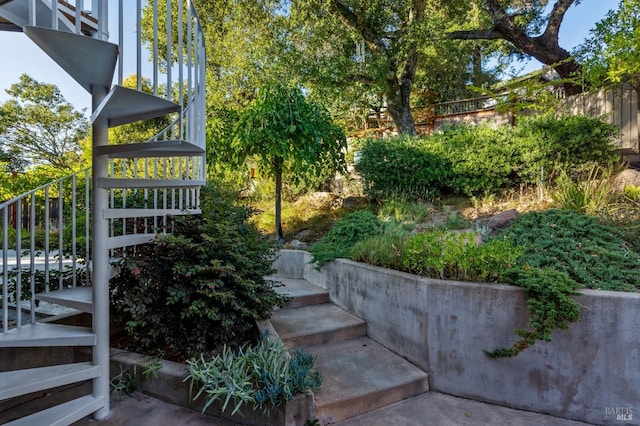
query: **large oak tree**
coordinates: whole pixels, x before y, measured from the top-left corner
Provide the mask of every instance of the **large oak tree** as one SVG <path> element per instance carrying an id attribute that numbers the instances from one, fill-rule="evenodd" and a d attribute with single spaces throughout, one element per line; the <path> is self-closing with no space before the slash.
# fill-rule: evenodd
<path id="1" fill-rule="evenodd" d="M 459 28 L 461 24 L 469 19 L 469 5 L 466 1 L 448 0 L 296 0 L 291 3 L 291 14 L 293 46 L 301 51 L 297 64 L 303 82 L 326 94 L 338 89 L 342 94 L 356 90 L 366 93 L 369 100 L 383 99 L 398 130 L 403 133 L 415 134 L 415 125 L 411 110 L 416 86 L 432 101 L 439 98 L 437 93 L 452 93 L 451 87 L 434 87 L 440 84 L 459 87 L 469 83 L 474 54 L 482 66 L 482 50 L 468 44 L 462 48 L 442 49 L 451 42 L 444 38 L 447 29 Z M 443 64 L 456 65 L 442 73 Z M 475 68 L 475 74 L 484 72 L 480 66 Z"/>
<path id="2" fill-rule="evenodd" d="M 567 11 L 571 5 L 578 5 L 581 0 L 556 0 L 549 14 L 544 14 L 550 0 L 482 0 L 481 4 L 490 19 L 490 25 L 486 27 L 454 31 L 449 34 L 453 39 L 474 40 L 505 40 L 511 43 L 519 52 L 533 57 L 541 62 L 554 68 L 562 79 L 566 95 L 571 95 L 581 92 L 583 88 L 573 79 L 581 73 L 581 65 L 569 52 L 560 46 L 558 37 L 561 24 Z"/>

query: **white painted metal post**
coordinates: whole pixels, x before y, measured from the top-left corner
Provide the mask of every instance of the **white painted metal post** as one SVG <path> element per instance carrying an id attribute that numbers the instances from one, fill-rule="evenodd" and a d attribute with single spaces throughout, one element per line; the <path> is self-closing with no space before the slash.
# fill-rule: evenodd
<path id="1" fill-rule="evenodd" d="M 102 218 L 102 211 L 108 207 L 108 189 L 98 188 L 98 180 L 102 177 L 107 177 L 108 169 L 108 159 L 106 155 L 96 155 L 96 147 L 108 144 L 108 125 L 106 119 L 98 118 L 93 122 L 92 129 L 93 156 L 92 161 L 93 186 L 92 221 L 93 236 L 92 243 L 92 262 L 93 318 L 93 332 L 97 337 L 96 345 L 93 351 L 93 363 L 100 366 L 100 376 L 93 380 L 93 387 L 94 397 L 105 397 L 105 405 L 93 415 L 98 420 L 106 418 L 110 414 L 109 394 L 110 388 L 109 377 L 109 252 L 107 248 L 108 228 L 108 220 Z M 94 112 L 108 93 L 108 87 L 92 86 L 92 109 Z"/>

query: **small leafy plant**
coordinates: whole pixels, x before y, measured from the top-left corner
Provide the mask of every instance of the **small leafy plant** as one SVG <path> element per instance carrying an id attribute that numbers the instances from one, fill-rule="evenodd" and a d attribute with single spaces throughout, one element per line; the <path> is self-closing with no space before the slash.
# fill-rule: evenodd
<path id="1" fill-rule="evenodd" d="M 256 346 L 241 348 L 235 352 L 225 345 L 220 353 L 210 360 L 205 360 L 203 356 L 188 361 L 189 373 L 185 380 L 190 380 L 190 398 L 193 402 L 204 395 L 203 413 L 215 402 L 219 400 L 223 412 L 232 404 L 232 415 L 240 413 L 243 406 L 251 406 L 253 410 L 260 409 L 266 412 L 292 399 L 298 394 L 319 389 L 321 382 L 321 374 L 313 369 L 314 359 L 310 354 L 298 349 L 290 356 L 288 350 L 281 341 L 263 336 Z"/>
<path id="2" fill-rule="evenodd" d="M 122 367 L 120 367 L 120 372 L 111 378 L 110 383 L 110 391 L 111 393 L 121 397 L 125 395 L 130 396 L 136 389 L 136 382 L 134 378 L 131 374 L 129 370 Z"/>
<path id="3" fill-rule="evenodd" d="M 330 261 L 337 258 L 347 258 L 352 247 L 358 242 L 383 233 L 383 224 L 370 210 L 360 210 L 343 217 L 329 232 L 323 240 L 313 245 L 310 250 L 313 256 L 311 262 L 316 264 L 318 268 Z"/>
<path id="4" fill-rule="evenodd" d="M 433 278 L 488 282 L 495 282 L 500 274 L 515 264 L 521 254 L 518 247 L 508 242 L 495 240 L 485 244 L 479 245 L 475 240 L 477 234 L 470 232 L 452 232 L 441 230 L 416 234 L 407 239 L 404 250 L 403 265 L 406 271 Z"/>

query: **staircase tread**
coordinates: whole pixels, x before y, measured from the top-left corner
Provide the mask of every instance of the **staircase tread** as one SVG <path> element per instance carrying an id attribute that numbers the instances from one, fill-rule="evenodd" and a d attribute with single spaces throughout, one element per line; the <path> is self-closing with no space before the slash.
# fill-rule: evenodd
<path id="1" fill-rule="evenodd" d="M 98 186 L 102 188 L 171 188 L 189 188 L 203 186 L 207 182 L 203 180 L 175 179 L 136 179 L 114 178 L 98 178 Z"/>
<path id="2" fill-rule="evenodd" d="M 271 322 L 282 340 L 286 342 L 303 338 L 315 335 L 337 332 L 341 330 L 357 327 L 362 329 L 364 334 L 365 322 L 361 319 L 330 303 L 321 304 L 290 308 L 281 309 L 274 311 L 271 318 Z"/>
<path id="3" fill-rule="evenodd" d="M 78 287 L 35 294 L 36 299 L 76 309 L 84 312 L 91 313 L 93 312 L 92 303 L 93 299 L 92 288 L 89 286 L 78 286 Z"/>
<path id="4" fill-rule="evenodd" d="M 107 248 L 110 249 L 118 248 L 148 243 L 156 239 L 157 234 L 153 233 L 142 233 L 140 234 L 131 234 L 111 237 L 107 238 Z"/>
<path id="5" fill-rule="evenodd" d="M 172 113 L 180 111 L 180 105 L 168 100 L 155 95 L 116 85 L 111 90 L 105 99 L 98 107 L 92 116 L 92 121 L 100 119 L 106 119 L 110 127 L 113 127 L 142 120 L 160 117 Z"/>
<path id="6" fill-rule="evenodd" d="M 169 215 L 173 216 L 199 214 L 203 213 L 202 210 L 198 208 L 172 209 L 152 208 L 145 209 L 144 208 L 117 208 L 113 209 L 103 209 L 103 219 L 124 218 L 142 217 L 163 216 Z"/>
<path id="7" fill-rule="evenodd" d="M 275 291 L 280 294 L 294 298 L 309 296 L 328 295 L 328 292 L 324 289 L 304 279 L 288 278 L 273 276 L 267 278 L 279 282 L 284 285 L 283 286 L 275 288 Z"/>
<path id="8" fill-rule="evenodd" d="M 10 330 L 5 333 L 0 333 L 0 347 L 34 347 L 57 346 L 91 346 L 95 345 L 96 337 L 88 328 L 82 327 L 56 324 L 42 323 L 24 325 L 20 328 L 15 328 Z"/>
<path id="9" fill-rule="evenodd" d="M 47 28 L 24 26 L 24 33 L 30 38 L 87 91 L 91 94 L 92 86 L 110 87 L 118 55 L 118 46 L 112 43 L 85 36 L 63 31 L 58 31 Z M 73 49 L 68 48 L 73 45 Z"/>
<path id="10" fill-rule="evenodd" d="M 27 426 L 42 425 L 59 426 L 68 425 L 87 416 L 104 406 L 104 397 L 96 397 L 92 395 L 87 395 L 64 403 L 16 420 L 6 424 L 12 426 L 24 425 Z"/>
<path id="11" fill-rule="evenodd" d="M 0 382 L 3 385 L 0 389 L 0 400 L 39 391 L 94 378 L 98 376 L 100 368 L 96 366 L 93 366 L 91 362 L 84 362 L 80 363 L 67 364 L 0 372 Z"/>
<path id="12" fill-rule="evenodd" d="M 404 386 L 415 386 L 409 394 L 403 395 L 400 399 L 427 391 L 428 387 L 428 374 L 376 342 L 366 337 L 362 337 L 334 343 L 305 348 L 316 357 L 315 368 L 322 373 L 323 380 L 322 387 L 315 395 L 316 406 L 321 407 L 342 402 L 347 403 L 355 399 L 380 392 L 389 394 L 390 390 Z"/>
<path id="13" fill-rule="evenodd" d="M 201 155 L 206 152 L 203 148 L 184 140 L 168 140 L 164 141 L 157 141 L 110 145 L 99 146 L 94 148 L 94 153 L 98 155 L 107 155 L 111 158 L 133 158 L 156 157 L 191 156 Z"/>

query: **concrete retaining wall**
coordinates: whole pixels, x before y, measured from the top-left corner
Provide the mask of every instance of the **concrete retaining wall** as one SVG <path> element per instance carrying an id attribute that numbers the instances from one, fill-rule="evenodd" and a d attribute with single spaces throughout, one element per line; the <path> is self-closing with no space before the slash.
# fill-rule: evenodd
<path id="1" fill-rule="evenodd" d="M 640 294 L 584 290 L 576 299 L 581 306 L 581 319 L 564 331 L 558 330 L 553 333 L 552 342 L 539 342 L 514 358 L 489 360 L 482 351 L 511 345 L 517 338 L 513 330 L 527 326 L 529 318 L 522 289 L 512 286 L 472 283 L 427 279 L 404 273 L 341 259 L 329 263 L 319 272 L 309 265 L 310 255 L 303 251 L 282 250 L 274 266 L 285 276 L 305 278 L 327 289 L 333 302 L 365 320 L 368 336 L 429 372 L 431 390 L 597 424 L 625 424 L 640 425 Z M 626 413 L 624 419 L 616 419 L 616 413 Z"/>

